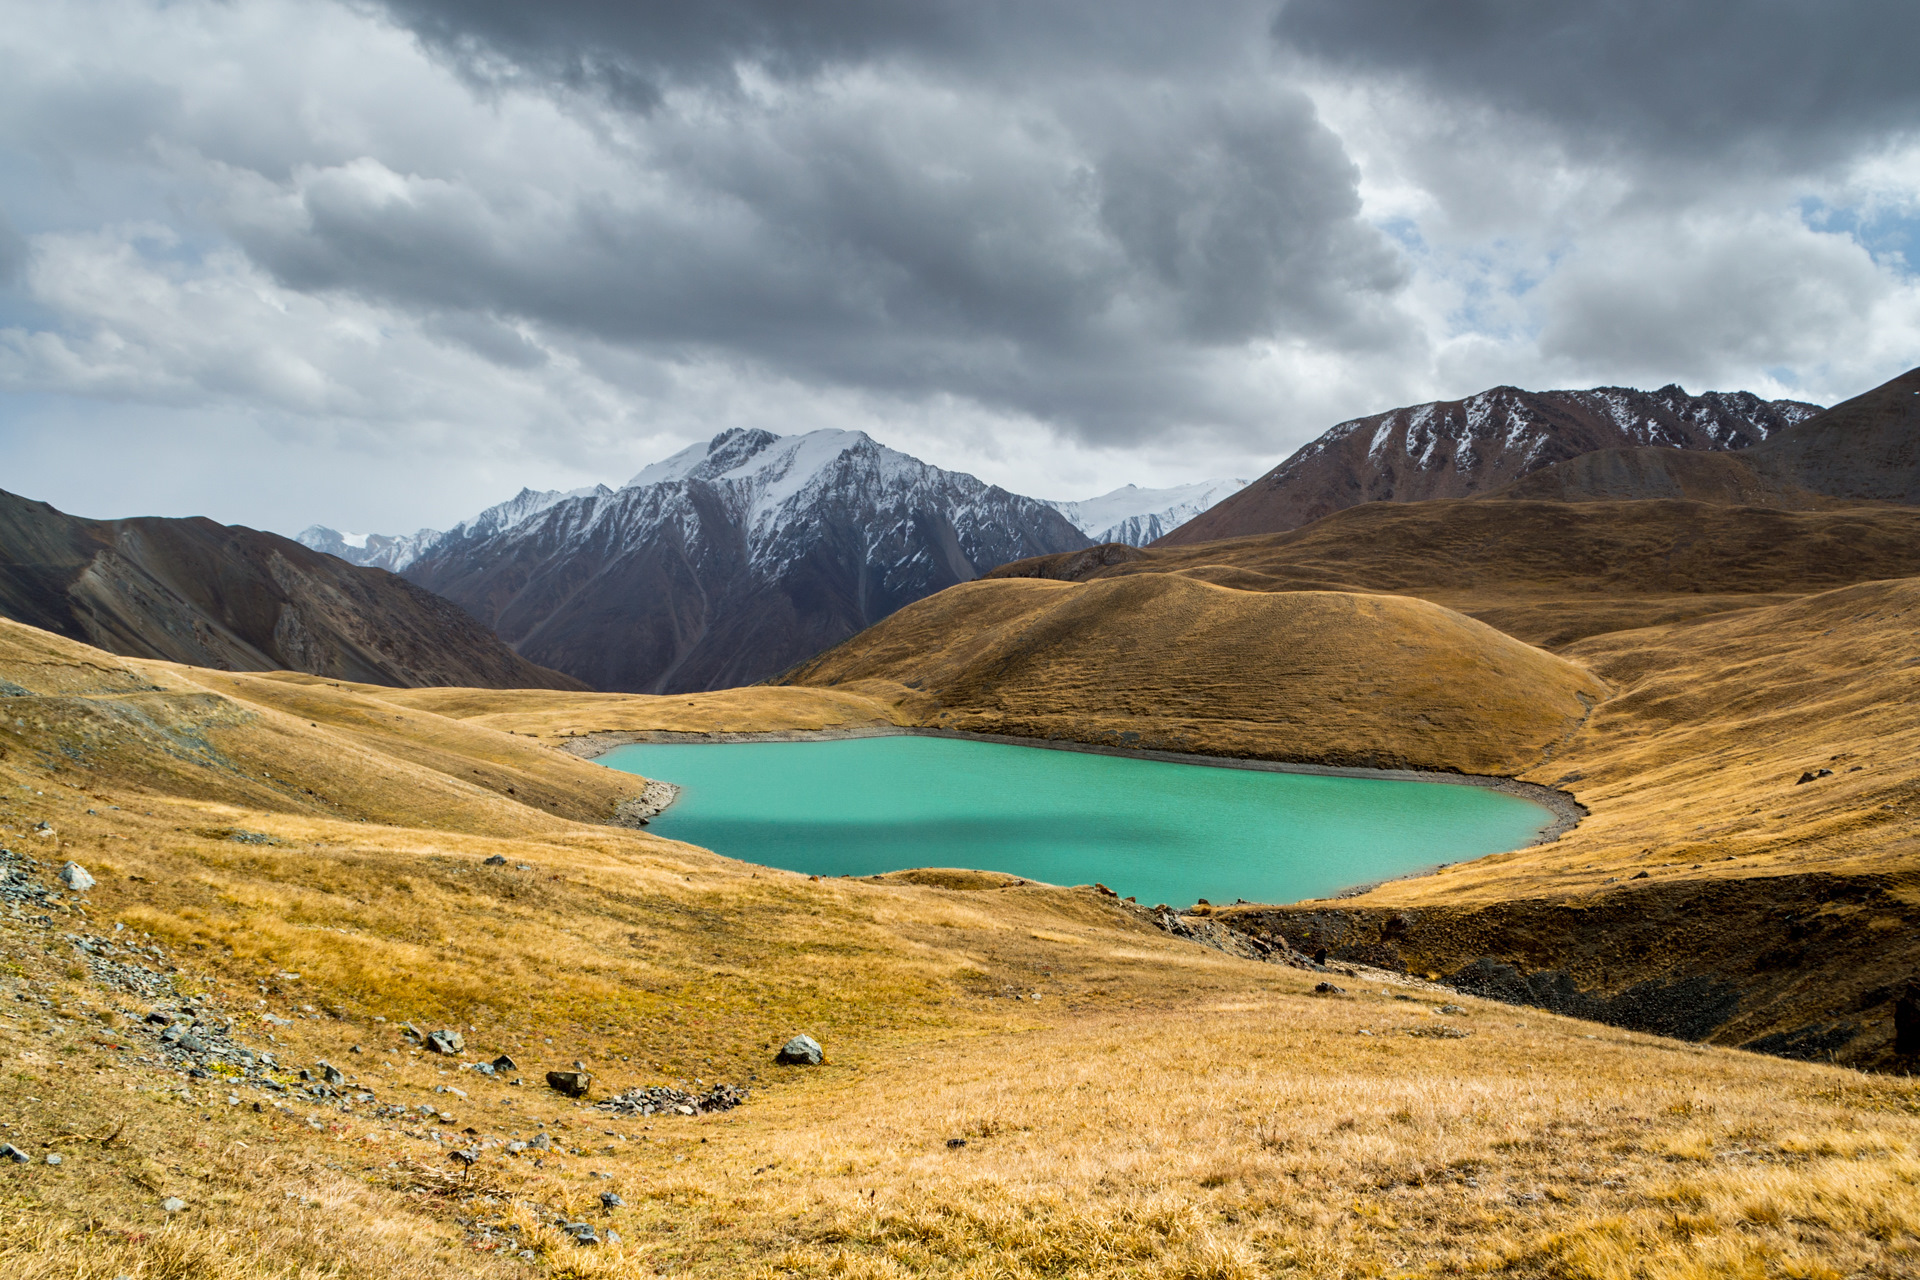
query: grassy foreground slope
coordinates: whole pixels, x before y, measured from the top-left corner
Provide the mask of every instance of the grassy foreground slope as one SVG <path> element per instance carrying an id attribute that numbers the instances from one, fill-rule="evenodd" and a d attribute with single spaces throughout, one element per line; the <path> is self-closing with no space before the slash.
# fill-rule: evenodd
<path id="1" fill-rule="evenodd" d="M 1341 997 L 1310 994 L 1315 975 L 1236 959 L 1166 936 L 1099 893 L 939 876 L 825 882 L 749 866 L 606 822 L 640 784 L 505 729 L 414 705 L 433 696 L 126 660 L 12 625 L 0 628 L 0 811 L 10 886 L 39 885 L 68 857 L 92 868 L 95 889 L 14 903 L 0 919 L 0 1134 L 34 1162 L 0 1162 L 0 1272 L 10 1277 L 493 1276 L 1384 1276 L 1451 1274 L 1635 1277 L 1909 1275 L 1920 1261 L 1920 1090 L 1911 1082 L 1667 1041 L 1367 977 Z M 142 1014 L 184 1003 L 280 1061 L 279 1089 L 171 1070 Z M 636 1084 L 750 1082 L 748 1105 L 722 1114 L 620 1119 L 539 1088 L 542 1072 L 579 1060 L 596 1072 L 595 1097 Z M 469 1060 L 510 1053 L 525 1086 L 456 1069 L 400 1036 L 402 1021 L 463 1029 Z M 608 716 L 697 724 L 699 699 L 607 699 Z M 769 1048 L 801 1029 L 827 1044 L 824 1068 L 773 1069 Z M 582 1248 L 556 1229 L 560 1219 L 614 1228 L 621 1243 Z M 348 1076 L 342 1100 L 303 1093 L 321 1058 Z M 525 697 L 447 691 L 443 703 L 472 713 L 496 696 L 543 716 Z M 171 990 L 137 995 L 109 980 L 139 971 Z M 553 1149 L 510 1155 L 501 1143 L 545 1131 Z"/>

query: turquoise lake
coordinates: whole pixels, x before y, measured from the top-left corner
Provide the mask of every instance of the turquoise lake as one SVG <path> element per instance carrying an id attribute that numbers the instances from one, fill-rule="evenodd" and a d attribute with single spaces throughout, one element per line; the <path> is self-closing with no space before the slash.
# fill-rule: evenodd
<path id="1" fill-rule="evenodd" d="M 959 867 L 997 871 L 1064 886 L 1097 882 L 1147 903 L 1288 902 L 1430 866 L 1526 846 L 1553 818 L 1531 801 L 1477 786 L 1247 770 L 935 737 L 897 736 L 815 742 L 640 745 L 617 747 L 597 759 L 611 767 L 680 785 L 683 794 L 649 829 L 745 861 L 824 876 L 866 875 L 917 867 Z"/>

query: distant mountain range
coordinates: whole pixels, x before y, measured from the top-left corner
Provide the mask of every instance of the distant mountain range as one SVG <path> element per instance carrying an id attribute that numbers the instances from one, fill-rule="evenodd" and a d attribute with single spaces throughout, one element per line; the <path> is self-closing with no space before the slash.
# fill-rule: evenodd
<path id="1" fill-rule="evenodd" d="M 1142 547 L 1168 534 L 1241 489 L 1249 482 L 1241 479 L 1216 479 L 1173 488 L 1142 489 L 1130 484 L 1099 497 L 1078 501 L 1047 501 L 1096 544 L 1117 543 Z"/>
<path id="2" fill-rule="evenodd" d="M 1690 394 L 1671 384 L 1651 393 L 1628 388 L 1533 392 L 1501 386 L 1465 399 L 1405 407 L 1338 424 L 1246 487 L 1163 537 L 1166 546 L 1299 528 L 1341 510 L 1372 501 L 1404 502 L 1469 497 L 1499 489 L 1533 473 L 1596 450 L 1646 448 L 1705 452 L 1745 449 L 1823 411 L 1817 405 L 1791 400 L 1766 401 L 1745 392 Z"/>
<path id="3" fill-rule="evenodd" d="M 560 493 L 527 491 L 434 539 L 400 568 L 409 579 L 456 602 L 526 656 L 610 691 L 681 692 L 750 683 L 806 659 L 909 603 L 1010 560 L 1090 545 L 1086 536 L 1055 508 L 884 447 L 861 432 L 821 431 L 792 436 L 735 429 L 643 469 L 624 486 Z M 310 546 L 328 532 L 308 530 Z"/>
<path id="4" fill-rule="evenodd" d="M 647 467 L 618 489 L 596 486 L 567 492 L 527 490 L 446 532 L 424 529 L 412 535 L 348 534 L 317 525 L 300 534 L 302 544 L 353 563 L 390 569 L 459 603 L 524 654 L 606 689 L 676 692 L 751 682 L 803 660 L 913 601 L 1014 559 L 1110 541 L 1144 546 L 1245 484 L 1223 479 L 1162 490 L 1129 486 L 1080 502 L 1051 502 L 1019 496 L 884 447 L 861 432 L 821 431 L 791 437 L 735 429 Z"/>
<path id="5" fill-rule="evenodd" d="M 451 685 L 502 688 L 582 689 L 581 682 L 526 661 L 459 607 L 390 573 L 343 563 L 278 535 L 201 519 L 142 518 L 99 521 L 70 516 L 46 504 L 0 491 L 0 615 L 119 654 L 232 670 L 296 670 L 338 679 L 393 686 Z"/>

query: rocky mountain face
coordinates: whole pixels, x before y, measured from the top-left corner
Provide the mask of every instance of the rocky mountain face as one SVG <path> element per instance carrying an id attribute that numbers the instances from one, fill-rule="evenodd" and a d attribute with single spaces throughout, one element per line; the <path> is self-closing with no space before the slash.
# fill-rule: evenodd
<path id="1" fill-rule="evenodd" d="M 379 685 L 580 689 L 580 682 L 522 659 L 459 607 L 383 570 L 352 566 L 277 535 L 200 519 L 143 518 L 94 522 L 65 514 L 47 504 L 0 492 L 0 615 L 119 654 L 231 670 L 290 670 Z"/>
<path id="2" fill-rule="evenodd" d="M 1651 448 L 1693 451 L 1745 450 L 1821 412 L 1820 406 L 1794 401 L 1765 401 L 1745 392 L 1690 394 L 1672 384 L 1651 393 L 1616 386 L 1586 390 L 1533 392 L 1502 386 L 1462 400 L 1410 406 L 1338 424 L 1253 483 L 1165 536 L 1164 544 L 1177 545 L 1293 529 L 1361 503 L 1470 497 L 1495 490 L 1557 463 L 1601 450 Z"/>
<path id="3" fill-rule="evenodd" d="M 1017 558 L 1087 547 L 1090 541 L 1056 509 L 883 447 L 861 432 L 823 431 L 787 437 L 733 429 L 646 468 L 618 490 L 597 489 L 558 497 L 528 493 L 446 533 L 404 571 L 409 579 L 458 603 L 527 657 L 609 691 L 684 692 L 751 683 L 810 657 L 914 601 Z"/>
<path id="4" fill-rule="evenodd" d="M 1078 501 L 1047 501 L 1096 544 L 1115 543 L 1140 547 L 1163 537 L 1247 485 L 1243 479 L 1216 479 L 1173 488 L 1143 489 L 1131 484 L 1097 497 Z"/>
<path id="5" fill-rule="evenodd" d="M 1755 506 L 1807 509 L 1866 502 L 1920 505 L 1920 369 L 1912 370 L 1881 386 L 1768 435 L 1763 442 L 1725 453 L 1693 454 L 1662 448 L 1608 449 L 1577 457 L 1535 472 L 1491 496 L 1521 500 L 1603 501 L 1675 498 Z"/>

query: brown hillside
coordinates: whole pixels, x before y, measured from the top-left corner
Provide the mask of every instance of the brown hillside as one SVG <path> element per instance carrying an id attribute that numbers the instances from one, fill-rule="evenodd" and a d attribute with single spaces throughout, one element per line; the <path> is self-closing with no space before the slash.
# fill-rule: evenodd
<path id="1" fill-rule="evenodd" d="M 917 723 L 953 729 L 1324 763 L 1508 773 L 1529 767 L 1581 722 L 1605 689 L 1588 672 L 1439 606 L 1406 598 L 1321 592 L 1267 593 L 1226 589 L 1179 575 L 1152 574 L 1075 585 L 1029 579 L 965 583 L 906 609 L 783 678 L 783 683 L 864 692 L 907 686 L 899 708 Z"/>
<path id="2" fill-rule="evenodd" d="M 1726 454 L 1692 454 L 1665 448 L 1610 449 L 1575 457 L 1530 475 L 1486 497 L 1571 501 L 1673 498 L 1795 508 L 1829 507 L 1860 502 L 1920 503 L 1920 368 L 1770 436 L 1764 443 Z"/>
<path id="3" fill-rule="evenodd" d="M 382 570 L 356 567 L 276 535 L 201 519 L 88 520 L 0 491 L 0 615 L 117 653 L 243 671 L 293 670 L 382 685 L 436 685 L 584 689 L 582 682 L 524 660 L 456 605 Z"/>
<path id="4" fill-rule="evenodd" d="M 1679 501 L 1565 503 L 1468 501 L 1409 504 L 1374 503 L 1351 509 L 1297 531 L 1192 546 L 1147 548 L 1102 558 L 1086 553 L 1038 558 L 1002 567 L 989 577 L 1045 577 L 1068 571 L 1085 580 L 1171 572 L 1252 591 L 1345 590 L 1394 592 L 1434 600 L 1535 644 L 1556 647 L 1592 635 L 1762 604 L 1863 581 L 1920 574 L 1920 511 L 1887 505 L 1824 511 L 1792 511 Z"/>
<path id="5" fill-rule="evenodd" d="M 1159 540 L 1156 546 L 1175 546 L 1294 529 L 1356 505 L 1378 502 L 1404 503 L 1475 496 L 1497 490 L 1529 474 L 1596 450 L 1655 447 L 1663 450 L 1714 451 L 1752 447 L 1820 411 L 1818 406 L 1792 401 L 1767 402 L 1745 392 L 1690 395 L 1676 385 L 1649 392 L 1620 387 L 1538 392 L 1502 386 L 1465 399 L 1405 407 L 1339 424 L 1239 492 Z"/>
<path id="6" fill-rule="evenodd" d="M 1340 975 L 1346 995 L 1313 995 L 1318 974 L 1231 957 L 1164 934 L 1100 893 L 946 875 L 810 882 L 604 823 L 611 806 L 641 784 L 516 736 L 333 681 L 187 670 L 0 624 L 0 822 L 15 832 L 0 865 L 13 908 L 0 914 L 0 1111 L 26 1163 L 0 1162 L 0 1273 L 12 1280 L 124 1275 L 199 1280 L 338 1275 L 414 1280 L 565 1275 L 1110 1277 L 1170 1280 L 1401 1275 L 1412 1257 L 1437 1274 L 1593 1277 L 1907 1275 L 1920 1252 L 1913 1083 L 1680 1043 L 1464 997 L 1382 974 Z M 719 1080 L 751 1087 L 745 1106 L 703 1114 L 620 1115 L 592 1105 L 637 1085 L 703 1089 Z M 827 1047 L 821 1068 L 774 1068 L 772 1048 L 803 1029 Z M 165 1045 L 148 1013 L 170 1011 L 227 1051 Z M 541 1082 L 579 1060 L 594 1073 L 589 1098 L 569 1102 Z M 438 1058 L 405 1034 L 408 1025 L 463 1033 L 460 1054 Z M 698 715 L 688 701 L 605 696 L 604 709 Z M 538 717 L 526 694 L 474 692 L 445 701 L 470 712 L 494 698 Z M 52 874 L 69 857 L 92 869 L 94 888 L 69 893 Z M 584 1222 L 606 1243 L 582 1247 L 561 1226 Z M 492 1076 L 468 1068 L 505 1052 L 514 1065 Z"/>

